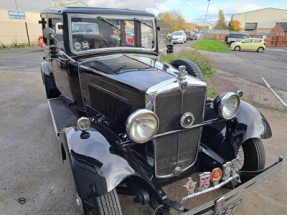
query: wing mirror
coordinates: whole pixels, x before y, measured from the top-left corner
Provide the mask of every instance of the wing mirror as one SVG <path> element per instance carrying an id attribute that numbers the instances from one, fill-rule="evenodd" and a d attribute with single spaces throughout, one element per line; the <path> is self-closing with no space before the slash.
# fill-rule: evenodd
<path id="1" fill-rule="evenodd" d="M 53 31 L 55 30 L 49 27 L 48 27 L 44 29 L 43 32 L 43 37 L 44 37 L 49 40 L 54 39 L 56 35 L 55 31 Z"/>
<path id="2" fill-rule="evenodd" d="M 175 49 L 173 47 L 174 45 L 172 41 L 173 38 L 172 35 L 168 35 L 170 36 L 167 36 L 166 43 L 167 49 L 167 53 L 173 53 L 173 49 Z"/>
<path id="3" fill-rule="evenodd" d="M 54 59 L 59 57 L 59 54 L 62 55 L 66 56 L 68 58 L 73 62 L 77 62 L 76 61 L 66 54 L 64 51 L 60 50 L 59 43 L 60 45 L 60 43 L 56 37 L 55 29 L 48 27 L 43 30 L 43 37 L 44 37 L 48 40 L 52 40 L 52 39 L 56 41 L 57 43 L 57 45 L 50 45 L 50 42 L 49 45 L 49 54 L 51 58 L 55 58 Z"/>

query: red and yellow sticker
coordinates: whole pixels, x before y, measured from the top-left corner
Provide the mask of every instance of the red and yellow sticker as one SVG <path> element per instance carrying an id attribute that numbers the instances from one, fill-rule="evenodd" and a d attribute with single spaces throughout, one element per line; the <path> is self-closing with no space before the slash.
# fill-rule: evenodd
<path id="1" fill-rule="evenodd" d="M 213 170 L 211 175 L 211 179 L 213 182 L 217 182 L 221 179 L 222 175 L 222 170 L 218 168 L 217 168 Z"/>

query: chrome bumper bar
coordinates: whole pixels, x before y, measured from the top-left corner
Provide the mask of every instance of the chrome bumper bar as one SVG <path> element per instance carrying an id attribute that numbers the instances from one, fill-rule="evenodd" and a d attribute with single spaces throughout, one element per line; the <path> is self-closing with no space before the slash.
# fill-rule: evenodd
<path id="1" fill-rule="evenodd" d="M 222 187 L 230 182 L 234 180 L 238 183 L 241 183 L 240 178 L 241 177 L 237 174 L 234 176 L 230 177 L 225 181 L 224 181 L 217 185 L 209 188 L 205 190 L 195 193 L 189 195 L 183 198 L 182 199 L 179 204 L 181 205 L 187 200 L 200 195 L 216 190 Z"/>
<path id="2" fill-rule="evenodd" d="M 245 194 L 253 189 L 262 183 L 267 180 L 282 169 L 283 158 L 279 156 L 279 160 L 275 163 L 267 168 L 263 170 L 263 172 L 259 174 L 245 183 L 241 185 L 235 189 L 220 197 L 219 198 L 206 203 L 196 208 L 190 210 L 182 214 L 183 215 L 198 215 L 202 214 L 207 215 L 214 214 L 218 214 L 223 211 L 224 208 L 233 203 L 240 200 Z M 215 188 L 209 191 L 208 190 L 212 188 L 210 188 L 204 191 L 189 195 L 183 198 L 180 203 L 182 206 L 182 203 L 188 199 L 192 198 L 201 194 L 217 189 L 217 188 L 213 187 Z M 217 185 L 221 187 L 223 182 Z M 237 176 L 238 174 L 234 175 Z"/>

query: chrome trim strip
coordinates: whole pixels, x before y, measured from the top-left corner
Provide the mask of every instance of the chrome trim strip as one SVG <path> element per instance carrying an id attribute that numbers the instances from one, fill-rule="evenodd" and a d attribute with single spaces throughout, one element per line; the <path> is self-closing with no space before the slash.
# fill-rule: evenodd
<path id="1" fill-rule="evenodd" d="M 146 92 L 145 101 L 146 105 L 146 109 L 150 110 L 155 112 L 156 108 L 156 104 L 155 103 L 156 97 L 160 94 L 170 92 L 176 90 L 181 90 L 179 82 L 178 84 L 178 79 L 175 77 L 162 82 L 156 85 L 149 88 Z M 191 76 L 187 75 L 186 78 L 187 84 L 187 88 L 192 87 L 204 87 L 206 88 L 205 99 L 203 107 L 202 121 L 204 120 L 205 108 L 206 101 L 207 95 L 207 87 L 206 83 L 199 80 Z M 202 127 L 201 129 L 201 133 L 199 137 L 196 157 L 194 162 L 190 165 L 182 170 L 182 172 L 186 171 L 187 170 L 194 165 L 197 159 L 202 132 Z M 156 152 L 155 155 L 155 174 L 156 178 L 158 178 L 162 179 L 169 178 L 174 176 L 174 174 L 172 173 L 168 175 L 161 176 L 157 175 Z M 179 129 L 181 130 L 177 130 L 166 132 L 159 134 L 155 135 L 154 138 L 174 133 L 183 131 L 184 130 L 190 130 L 188 129 Z M 202 125 L 201 123 L 191 127 L 190 129 L 197 127 L 201 127 Z M 153 139 L 154 146 L 154 150 L 155 152 L 156 139 Z M 177 76 L 176 75 L 175 72 L 173 75 Z"/>
<path id="2" fill-rule="evenodd" d="M 132 47 L 134 48 L 126 47 L 104 48 L 87 50 L 85 51 L 75 52 L 73 45 L 72 35 L 71 31 L 72 27 L 72 18 L 93 18 L 97 19 L 97 16 L 100 16 L 104 18 L 113 18 L 134 21 L 132 20 L 133 16 L 111 15 L 107 15 L 97 14 L 93 15 L 81 14 L 69 14 L 67 15 L 68 19 L 69 39 L 69 43 L 71 52 L 75 55 L 78 55 L 90 53 L 101 53 L 106 51 L 119 50 L 133 50 L 146 51 L 150 51 L 152 52 L 156 50 L 156 44 L 153 49 L 144 48 L 140 48 Z M 147 16 L 138 16 L 136 17 L 141 18 L 145 20 L 151 20 L 153 21 L 153 25 L 154 41 L 158 41 L 156 30 L 157 30 L 155 21 L 155 17 Z"/>
<path id="3" fill-rule="evenodd" d="M 173 130 L 171 131 L 164 132 L 154 135 L 152 139 L 156 139 L 155 138 L 167 135 L 176 133 L 181 132 L 187 131 L 193 129 L 193 128 L 202 127 L 206 125 L 209 125 L 213 123 L 223 121 L 227 121 L 224 119 L 215 118 L 215 119 L 210 120 L 202 122 L 192 126 L 192 127 L 184 129 Z M 124 146 L 126 145 L 124 144 L 128 144 L 133 142 L 132 140 L 128 140 L 120 143 Z"/>
<path id="4" fill-rule="evenodd" d="M 185 129 L 172 130 L 172 131 L 165 132 L 158 134 L 157 134 L 152 138 L 155 138 L 167 135 L 176 133 L 181 132 L 187 131 L 193 129 L 193 128 L 202 127 L 206 125 L 212 124 L 212 123 L 221 121 L 223 121 L 218 118 L 210 120 L 200 123 L 197 124 L 192 126 L 192 127 Z"/>
<path id="5" fill-rule="evenodd" d="M 225 202 L 221 205 L 223 209 L 230 205 L 232 203 L 239 200 L 240 199 L 247 193 L 251 190 L 270 178 L 282 169 L 283 161 L 284 159 L 281 157 L 279 157 L 279 161 L 270 166 L 266 168 L 266 170 L 262 173 L 253 178 L 235 189 L 222 196 L 223 197 L 225 198 Z M 215 213 L 215 209 L 214 207 L 216 203 L 216 199 L 213 200 L 208 202 L 202 205 L 190 210 L 189 211 L 182 214 L 183 215 L 191 215 L 201 213 L 203 210 L 205 215 L 213 214 Z"/>
<path id="6" fill-rule="evenodd" d="M 57 98 L 47 99 L 48 104 L 50 111 L 51 115 L 54 128 L 57 138 L 59 138 L 59 134 L 60 134 L 58 131 L 55 121 L 53 113 L 50 102 L 50 100 L 59 99 L 60 97 Z"/>

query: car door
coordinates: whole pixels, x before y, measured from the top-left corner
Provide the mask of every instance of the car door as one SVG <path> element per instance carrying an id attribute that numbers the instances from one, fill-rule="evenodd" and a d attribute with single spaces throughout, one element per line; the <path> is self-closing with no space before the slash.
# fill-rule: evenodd
<path id="1" fill-rule="evenodd" d="M 183 31 L 182 33 L 184 40 L 185 42 L 187 38 L 185 33 Z"/>
<path id="2" fill-rule="evenodd" d="M 246 39 L 242 41 L 241 42 L 241 50 L 252 50 L 253 39 Z"/>

